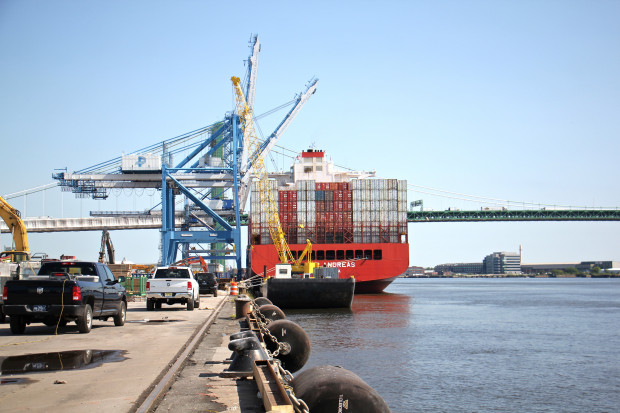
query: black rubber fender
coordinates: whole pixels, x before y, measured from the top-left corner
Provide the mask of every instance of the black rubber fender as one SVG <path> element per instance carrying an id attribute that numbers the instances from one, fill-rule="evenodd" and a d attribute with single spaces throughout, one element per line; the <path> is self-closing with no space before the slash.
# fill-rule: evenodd
<path id="1" fill-rule="evenodd" d="M 308 406 L 310 412 L 345 412 L 368 413 L 390 413 L 390 409 L 379 394 L 358 376 L 354 373 L 341 367 L 326 365 L 311 368 L 302 372 L 293 379 L 292 384 L 296 397 L 301 398 Z"/>
<path id="2" fill-rule="evenodd" d="M 279 343 L 286 343 L 285 348 L 280 350 L 280 354 L 275 357 L 281 361 L 283 367 L 291 372 L 295 372 L 301 369 L 306 363 L 310 355 L 311 347 L 309 337 L 302 327 L 292 321 L 285 319 L 281 319 L 270 323 L 267 328 L 272 335 L 276 338 Z M 278 347 L 270 338 L 269 336 L 265 335 L 264 340 L 267 347 L 273 353 Z"/>
<path id="3" fill-rule="evenodd" d="M 261 306 L 269 304 L 274 304 L 268 298 L 264 297 L 259 297 L 255 299 L 253 303 L 256 308 L 260 308 Z"/>
<path id="4" fill-rule="evenodd" d="M 284 319 L 287 317 L 282 310 L 278 307 L 274 305 L 270 304 L 265 304 L 257 310 L 267 319 L 274 321 Z"/>

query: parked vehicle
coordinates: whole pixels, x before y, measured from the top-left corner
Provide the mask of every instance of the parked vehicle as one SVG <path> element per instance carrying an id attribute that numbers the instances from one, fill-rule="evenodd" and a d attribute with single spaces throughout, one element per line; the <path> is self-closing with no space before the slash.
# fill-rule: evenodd
<path id="1" fill-rule="evenodd" d="M 127 302 L 125 289 L 120 285 L 106 265 L 96 262 L 64 261 L 43 262 L 37 275 L 24 280 L 8 280 L 3 289 L 4 313 L 10 317 L 10 327 L 13 334 L 23 334 L 28 324 L 40 322 L 50 326 L 63 326 L 74 320 L 80 333 L 90 333 L 94 319 L 107 320 L 112 317 L 116 326 L 123 326 L 126 318 Z"/>
<path id="2" fill-rule="evenodd" d="M 170 267 L 158 267 L 155 272 L 153 278 L 147 280 L 146 288 L 147 296 L 147 310 L 151 311 L 156 308 L 160 309 L 163 303 L 171 305 L 179 303 L 187 305 L 187 310 L 192 311 L 199 306 L 200 300 L 199 286 L 190 268 L 186 267 L 168 266 Z"/>
<path id="3" fill-rule="evenodd" d="M 205 272 L 207 273 L 202 272 L 202 273 L 195 273 L 199 286 L 199 290 L 200 294 L 213 294 L 214 297 L 217 297 L 218 291 L 218 281 L 215 274 L 210 272 Z"/>

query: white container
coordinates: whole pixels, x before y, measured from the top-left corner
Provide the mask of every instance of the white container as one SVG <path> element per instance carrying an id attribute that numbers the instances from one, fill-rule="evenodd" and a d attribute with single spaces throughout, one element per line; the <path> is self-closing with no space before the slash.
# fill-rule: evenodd
<path id="1" fill-rule="evenodd" d="M 125 173 L 144 173 L 161 172 L 162 168 L 161 159 L 160 155 L 145 153 L 147 154 L 127 155 L 123 155 L 121 158 L 121 171 Z"/>
<path id="2" fill-rule="evenodd" d="M 393 226 L 398 225 L 398 212 L 396 211 L 389 211 L 389 225 Z"/>
<path id="3" fill-rule="evenodd" d="M 398 214 L 399 224 L 407 224 L 407 213 L 405 212 L 400 212 L 399 210 Z"/>

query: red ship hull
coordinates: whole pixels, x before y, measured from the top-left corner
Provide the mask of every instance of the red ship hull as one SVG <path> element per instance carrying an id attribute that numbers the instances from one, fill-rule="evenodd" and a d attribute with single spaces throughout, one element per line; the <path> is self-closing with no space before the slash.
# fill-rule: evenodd
<path id="1" fill-rule="evenodd" d="M 407 270 L 409 261 L 409 245 L 405 243 L 348 243 L 346 244 L 313 244 L 313 261 L 322 266 L 339 268 L 339 278 L 345 278 L 356 277 L 355 294 L 380 293 L 396 278 Z M 254 273 L 262 275 L 267 271 L 267 275 L 273 275 L 274 266 L 279 262 L 277 253 L 273 244 L 267 245 L 252 245 L 251 250 L 251 268 Z M 307 246 L 302 244 L 289 244 L 291 251 L 301 251 Z"/>

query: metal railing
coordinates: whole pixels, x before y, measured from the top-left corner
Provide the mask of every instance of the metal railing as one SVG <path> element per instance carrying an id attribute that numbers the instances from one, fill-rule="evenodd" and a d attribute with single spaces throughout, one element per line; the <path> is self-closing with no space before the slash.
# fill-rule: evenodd
<path id="1" fill-rule="evenodd" d="M 149 277 L 143 276 L 138 277 L 128 277 L 123 281 L 121 281 L 121 286 L 125 287 L 127 295 L 136 296 L 146 296 L 146 284 Z"/>

